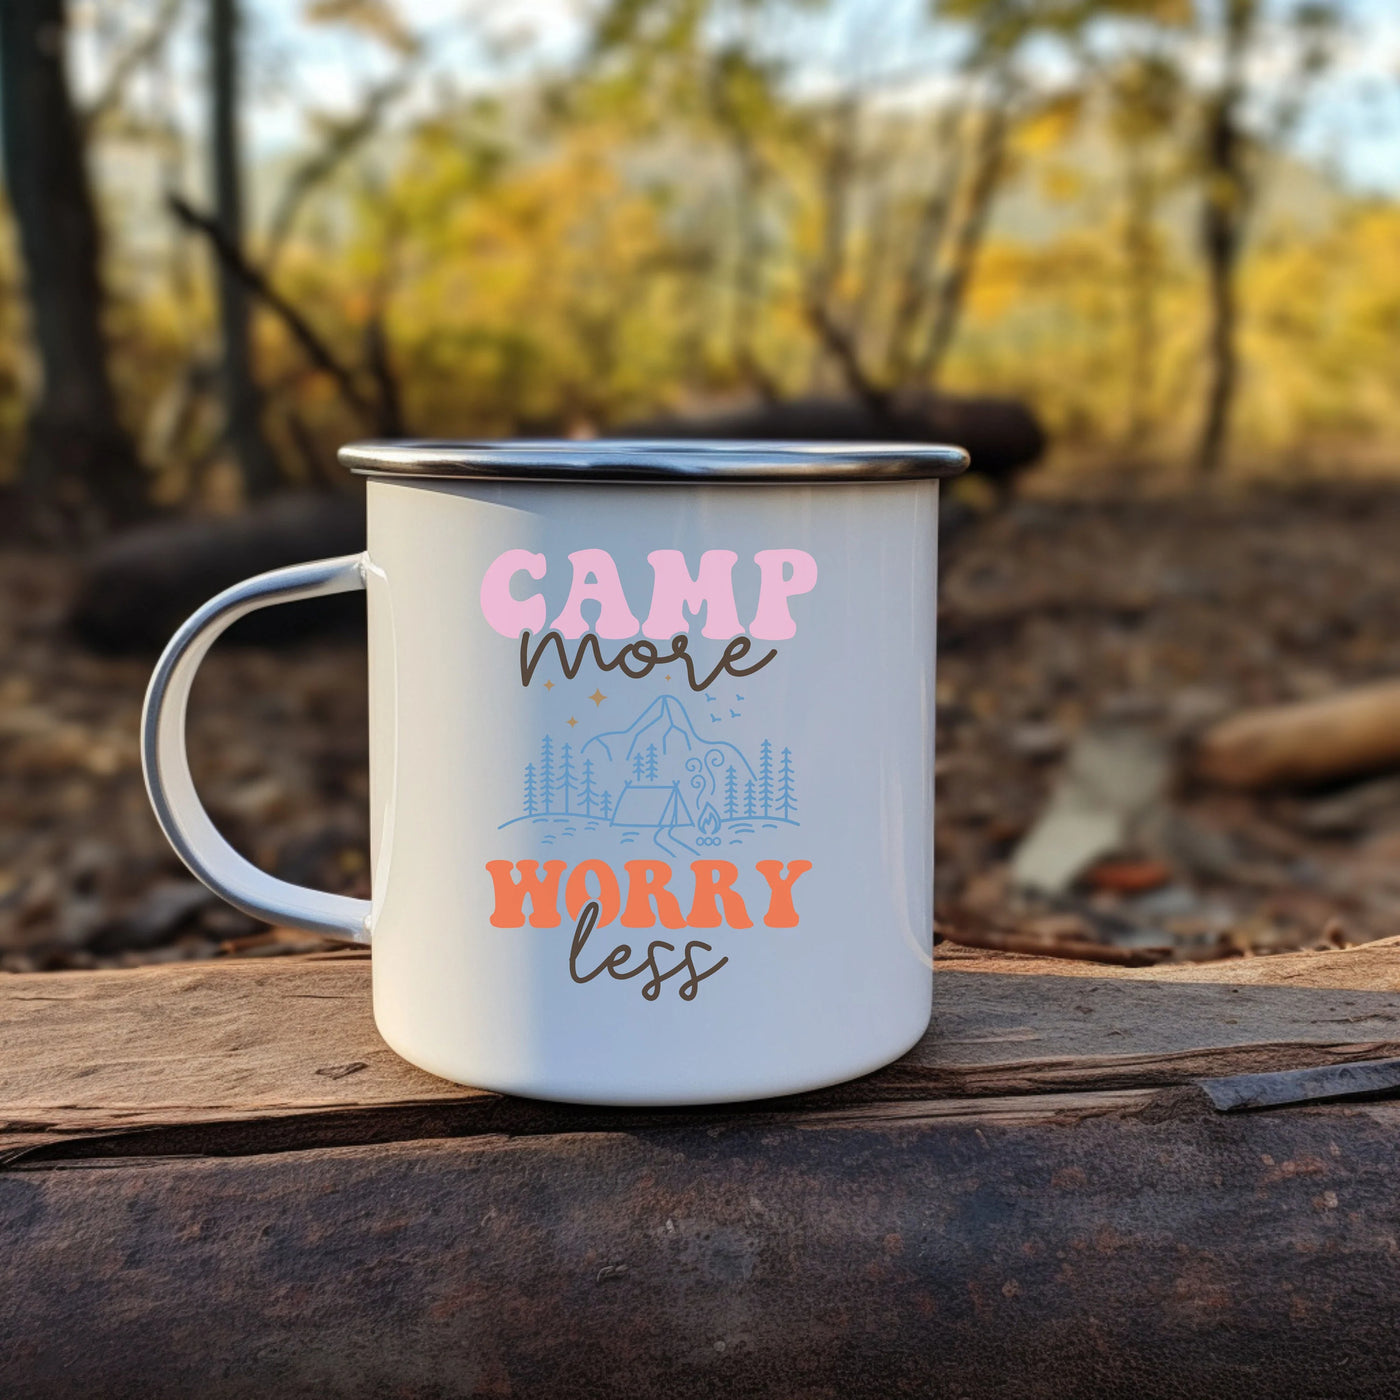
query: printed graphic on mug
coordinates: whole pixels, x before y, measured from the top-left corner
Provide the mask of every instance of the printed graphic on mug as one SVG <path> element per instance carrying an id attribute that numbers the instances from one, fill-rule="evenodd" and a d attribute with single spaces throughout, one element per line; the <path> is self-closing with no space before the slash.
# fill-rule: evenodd
<path id="1" fill-rule="evenodd" d="M 606 973 L 619 981 L 645 976 L 640 994 L 654 1001 L 672 977 L 682 1000 L 693 1001 L 702 982 L 731 961 L 705 938 L 651 938 L 645 950 L 622 941 L 605 952 L 600 930 L 693 929 L 796 929 L 801 922 L 795 885 L 812 862 L 765 857 L 766 834 L 799 827 L 796 758 L 782 736 L 754 733 L 744 709 L 765 683 L 761 672 L 780 657 L 782 647 L 755 643 L 792 643 L 799 633 L 791 601 L 814 590 L 820 571 L 811 553 L 793 549 L 759 550 L 751 562 L 759 577 L 757 609 L 746 625 L 739 617 L 732 578 L 739 555 L 716 548 L 701 553 L 694 574 L 681 550 L 655 550 L 647 555 L 654 582 L 645 621 L 639 621 L 624 592 L 616 562 L 605 549 L 576 549 L 566 557 L 571 571 L 568 598 L 551 622 L 544 594 L 512 588 L 519 577 L 541 582 L 551 571 L 547 556 L 516 548 L 503 551 L 487 569 L 481 584 L 481 613 L 494 630 L 518 643 L 519 684 L 543 689 L 557 712 L 521 773 L 519 808 L 500 821 L 501 832 L 517 828 L 557 858 L 487 861 L 495 901 L 489 923 L 497 928 L 562 928 L 561 904 L 574 928 L 568 951 L 570 979 L 583 986 Z M 568 683 L 596 673 L 600 680 L 582 704 Z M 596 619 L 590 626 L 582 609 L 595 603 Z M 693 624 L 702 642 L 692 647 Z"/>

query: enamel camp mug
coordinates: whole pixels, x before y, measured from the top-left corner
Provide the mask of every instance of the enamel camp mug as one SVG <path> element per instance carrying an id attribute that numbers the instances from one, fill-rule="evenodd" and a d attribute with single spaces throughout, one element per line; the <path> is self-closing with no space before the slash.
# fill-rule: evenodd
<path id="1" fill-rule="evenodd" d="M 254 917 L 371 944 L 374 1015 L 383 1039 L 407 1061 L 448 1080 L 545 1099 L 619 1105 L 682 1105 L 791 1094 L 859 1076 L 897 1058 L 920 1039 L 931 1015 L 937 483 L 967 466 L 962 450 L 942 446 L 624 441 L 357 444 L 341 460 L 367 479 L 367 551 L 276 570 L 226 590 L 188 620 L 161 657 L 147 696 L 142 739 L 147 788 L 163 830 L 195 875 Z M 372 899 L 368 902 L 294 886 L 256 869 L 222 839 L 196 796 L 183 743 L 187 700 L 199 661 L 226 626 L 259 607 L 363 588 L 368 609 Z"/>

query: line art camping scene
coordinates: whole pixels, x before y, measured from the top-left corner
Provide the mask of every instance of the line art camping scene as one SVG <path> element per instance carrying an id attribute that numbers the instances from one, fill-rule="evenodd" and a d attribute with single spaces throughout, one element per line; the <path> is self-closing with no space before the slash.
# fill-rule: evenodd
<path id="1" fill-rule="evenodd" d="M 627 728 L 598 734 L 577 745 L 545 733 L 536 757 L 526 763 L 521 776 L 521 812 L 501 824 L 500 830 L 524 822 L 552 828 L 540 836 L 542 846 L 583 833 L 609 833 L 623 848 L 647 843 L 668 854 L 741 846 L 757 831 L 798 826 L 795 767 L 791 750 L 766 738 L 759 741 L 755 763 L 733 742 L 702 737 L 679 700 L 667 694 L 652 701 Z"/>

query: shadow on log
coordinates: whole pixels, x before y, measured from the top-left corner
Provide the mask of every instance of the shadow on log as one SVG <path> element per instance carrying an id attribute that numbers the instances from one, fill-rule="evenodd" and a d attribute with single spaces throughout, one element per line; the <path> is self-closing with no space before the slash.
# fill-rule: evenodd
<path id="1" fill-rule="evenodd" d="M 70 618 L 75 634 L 89 648 L 107 654 L 158 653 L 184 619 L 222 589 L 263 571 L 313 559 L 363 550 L 366 532 L 362 499 L 302 493 L 272 498 L 230 518 L 168 518 L 122 533 L 97 548 L 86 564 Z M 352 637 L 364 629 L 364 598 L 356 592 L 262 611 L 237 622 L 225 637 L 237 644 L 274 645 L 330 633 Z"/>

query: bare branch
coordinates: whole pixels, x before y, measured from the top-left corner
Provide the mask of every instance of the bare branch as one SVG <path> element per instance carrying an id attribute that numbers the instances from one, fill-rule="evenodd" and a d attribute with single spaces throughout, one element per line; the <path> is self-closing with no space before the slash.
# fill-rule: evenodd
<path id="1" fill-rule="evenodd" d="M 386 110 L 407 88 L 416 55 L 397 76 L 371 89 L 361 113 L 332 127 L 324 147 L 310 155 L 292 171 L 283 187 L 269 222 L 263 263 L 265 271 L 271 272 L 305 202 L 378 127 Z"/>
<path id="2" fill-rule="evenodd" d="M 376 387 L 379 404 L 379 429 L 385 436 L 398 437 L 405 435 L 400 388 L 391 362 L 382 316 L 375 312 L 365 324 L 365 355 L 368 371 Z"/>
<path id="3" fill-rule="evenodd" d="M 767 171 L 751 130 L 735 106 L 718 72 L 712 75 L 708 93 L 712 114 L 728 139 L 738 166 L 738 191 L 735 203 L 737 246 L 734 267 L 734 298 L 730 329 L 731 354 L 735 365 L 766 403 L 777 403 L 781 397 L 778 385 L 761 362 L 755 346 L 755 328 L 759 315 L 764 250 L 760 230 L 759 212 Z"/>
<path id="4" fill-rule="evenodd" d="M 740 166 L 740 188 L 738 201 L 739 241 L 735 266 L 735 300 L 732 327 L 733 357 L 737 366 L 766 402 L 777 402 L 780 396 L 777 386 L 758 357 L 755 345 L 755 331 L 761 287 L 763 250 L 759 233 L 758 204 L 763 178 L 761 165 L 751 145 L 736 136 Z"/>
<path id="5" fill-rule="evenodd" d="M 809 297 L 829 309 L 844 270 L 852 186 L 854 182 L 859 105 L 855 96 L 847 95 L 836 106 L 832 115 L 833 132 L 823 167 L 821 186 L 823 202 L 823 238 L 821 251 L 809 281 Z"/>
<path id="6" fill-rule="evenodd" d="M 333 380 L 346 403 L 377 431 L 385 431 L 380 411 L 359 390 L 352 371 L 342 364 L 296 308 L 286 301 L 228 240 L 212 217 L 198 212 L 177 194 L 167 193 L 167 205 L 183 226 L 198 232 L 207 239 L 221 261 L 265 305 L 278 316 L 315 366 Z"/>
<path id="7" fill-rule="evenodd" d="M 827 306 L 819 301 L 809 299 L 805 305 L 806 316 L 824 348 L 836 362 L 851 392 L 877 413 L 887 409 L 890 395 L 868 376 L 861 362 L 853 339 L 832 316 Z"/>
<path id="8" fill-rule="evenodd" d="M 834 303 L 845 263 L 850 204 L 856 159 L 856 125 L 859 114 L 858 98 L 848 95 L 838 104 L 833 114 L 834 132 L 821 180 L 824 205 L 823 247 L 808 282 L 805 304 L 806 316 L 823 347 L 838 366 L 851 392 L 877 412 L 886 408 L 888 395 L 864 368 L 856 335 L 842 323 Z"/>
<path id="9" fill-rule="evenodd" d="M 119 103 L 132 76 L 162 48 L 185 0 L 163 0 L 148 29 L 137 36 L 113 64 L 99 92 L 79 113 L 79 123 L 84 134 L 88 133 Z"/>
<path id="10" fill-rule="evenodd" d="M 947 152 L 939 173 L 919 209 L 907 259 L 901 275 L 889 336 L 890 381 L 897 384 L 904 382 L 909 372 L 914 350 L 914 334 L 923 317 L 937 277 L 939 260 L 953 199 L 962 175 L 963 145 L 956 138 L 963 107 L 959 102 L 947 102 L 936 125 L 936 147 Z"/>
<path id="11" fill-rule="evenodd" d="M 983 238 L 994 195 L 1004 169 L 1010 95 L 1003 91 L 994 93 L 984 120 L 962 217 L 953 233 L 947 267 L 938 280 L 932 318 L 921 352 L 911 371 L 911 382 L 922 384 L 937 376 L 953 338 L 962 310 L 966 291 Z"/>

